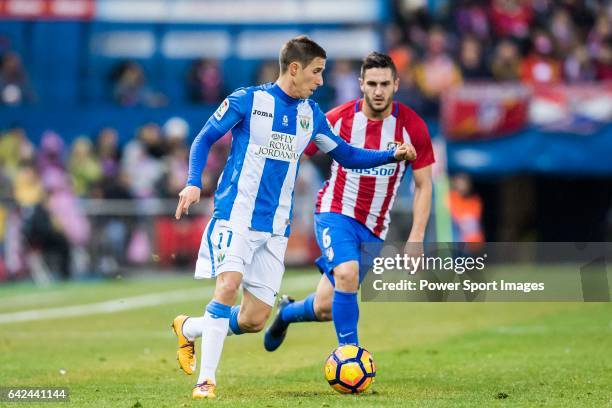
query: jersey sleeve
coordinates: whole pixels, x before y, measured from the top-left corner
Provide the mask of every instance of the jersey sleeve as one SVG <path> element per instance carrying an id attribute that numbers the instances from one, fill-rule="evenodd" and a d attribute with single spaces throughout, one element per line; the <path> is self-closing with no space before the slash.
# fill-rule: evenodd
<path id="1" fill-rule="evenodd" d="M 340 110 L 337 108 L 326 113 L 325 116 L 329 122 L 329 124 L 333 132 L 333 126 L 335 126 L 340 117 Z M 315 142 L 316 141 L 311 141 L 306 148 L 304 152 L 307 156 L 313 156 L 320 150 Z"/>
<path id="2" fill-rule="evenodd" d="M 322 151 L 324 153 L 328 153 L 342 143 L 345 143 L 335 132 L 332 125 L 327 117 L 323 113 L 317 105 L 315 105 L 314 113 L 315 121 L 315 127 L 314 136 L 312 141 L 316 145 L 317 149 Z"/>
<path id="3" fill-rule="evenodd" d="M 341 165 L 346 168 L 351 168 L 355 169 L 376 167 L 381 165 L 395 162 L 394 151 L 388 150 L 382 151 L 358 148 L 352 146 L 336 134 L 329 120 L 319 110 L 315 113 L 319 118 L 319 126 L 315 126 L 315 132 L 314 141 L 320 151 L 328 154 Z"/>
<path id="4" fill-rule="evenodd" d="M 206 166 L 208 156 L 211 146 L 225 134 L 210 124 L 212 123 L 210 118 L 194 140 L 191 146 L 189 158 L 188 178 L 187 183 L 188 186 L 195 186 L 201 189 L 202 188 L 201 177 L 203 171 Z"/>
<path id="5" fill-rule="evenodd" d="M 209 152 L 212 145 L 235 126 L 242 121 L 247 111 L 248 97 L 248 93 L 243 89 L 238 89 L 227 97 L 208 120 L 200 132 L 193 141 L 190 151 L 188 176 L 187 185 L 195 186 L 202 189 L 201 179 L 201 175 L 206 165 Z"/>
<path id="6" fill-rule="evenodd" d="M 248 92 L 244 89 L 238 89 L 228 96 L 219 106 L 212 116 L 210 117 L 209 122 L 216 130 L 225 134 L 241 121 L 246 115 L 248 100 Z"/>
<path id="7" fill-rule="evenodd" d="M 418 120 L 412 121 L 412 125 L 407 127 L 407 131 L 410 136 L 411 143 L 415 148 L 417 154 L 417 158 L 412 164 L 413 171 L 422 168 L 423 168 L 434 163 L 435 159 L 430 136 L 426 124 L 422 119 L 417 117 Z"/>

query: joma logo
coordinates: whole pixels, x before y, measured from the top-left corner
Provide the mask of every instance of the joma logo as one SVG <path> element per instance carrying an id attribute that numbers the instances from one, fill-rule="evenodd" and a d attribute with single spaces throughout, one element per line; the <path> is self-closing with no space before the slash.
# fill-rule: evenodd
<path id="1" fill-rule="evenodd" d="M 272 113 L 264 112 L 266 111 L 261 111 L 254 109 L 252 113 L 252 115 L 257 115 L 270 118 L 274 118 L 273 117 Z"/>

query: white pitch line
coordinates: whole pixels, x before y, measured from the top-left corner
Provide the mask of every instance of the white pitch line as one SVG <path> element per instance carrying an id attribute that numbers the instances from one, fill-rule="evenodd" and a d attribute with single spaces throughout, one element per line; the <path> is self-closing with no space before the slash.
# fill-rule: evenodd
<path id="1" fill-rule="evenodd" d="M 163 304 L 176 303 L 189 300 L 191 296 L 200 295 L 210 295 L 210 288 L 206 291 L 201 288 L 196 289 L 192 289 L 158 293 L 115 299 L 102 302 L 44 309 L 39 309 L 17 312 L 0 314 L 0 324 L 51 319 L 58 318 L 75 317 L 96 314 L 105 314 L 140 308 L 156 306 Z"/>
<path id="2" fill-rule="evenodd" d="M 128 297 L 93 303 L 43 309 L 38 309 L 0 314 L 0 324 L 42 320 L 61 318 L 85 316 L 95 314 L 106 314 L 141 308 L 150 307 L 166 304 L 183 302 L 198 298 L 204 300 L 212 295 L 212 287 L 200 287 L 196 289 L 187 289 Z M 287 279 L 282 289 L 298 290 L 308 287 L 316 288 L 316 283 L 313 279 L 313 274 L 304 276 L 297 276 Z"/>

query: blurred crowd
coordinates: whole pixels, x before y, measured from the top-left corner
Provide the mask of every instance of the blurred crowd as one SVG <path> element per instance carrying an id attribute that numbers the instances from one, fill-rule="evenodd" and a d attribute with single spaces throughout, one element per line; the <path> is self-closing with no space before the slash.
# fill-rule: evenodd
<path id="1" fill-rule="evenodd" d="M 401 82 L 398 98 L 425 116 L 437 115 L 440 95 L 444 90 L 467 81 L 518 81 L 530 85 L 612 80 L 612 4 L 603 0 L 463 0 L 452 1 L 394 0 L 392 21 L 384 30 L 385 47 L 397 65 Z M 177 81 L 184 89 L 185 101 L 173 101 L 160 90 L 162 86 L 151 81 L 142 65 L 135 61 L 121 61 L 109 74 L 108 97 L 118 105 L 158 107 L 173 103 L 218 104 L 229 91 L 224 77 L 223 62 L 208 57 L 193 62 Z M 358 77 L 359 61 L 334 59 L 330 54 L 330 65 L 326 78 L 326 86 L 314 96 L 326 109 L 359 96 Z M 37 98 L 19 56 L 13 52 L 5 52 L 0 63 L 0 100 L 2 104 L 16 105 L 36 102 Z M 278 72 L 277 61 L 262 61 L 252 78 L 245 78 L 245 83 L 261 83 L 275 80 Z"/>
<path id="2" fill-rule="evenodd" d="M 102 128 L 94 137 L 83 135 L 75 139 L 70 145 L 66 145 L 65 139 L 51 130 L 44 132 L 38 146 L 34 146 L 21 128 L 8 129 L 0 136 L 0 173 L 15 187 L 14 198 L 21 204 L 30 204 L 39 196 L 38 191 L 69 187 L 76 197 L 103 198 L 132 198 L 175 197 L 184 185 L 187 170 L 189 146 L 186 140 L 189 134 L 189 125 L 181 118 L 173 117 L 162 126 L 155 123 L 145 123 L 136 130 L 133 138 L 124 146 L 120 146 L 117 131 L 111 127 Z M 216 158 L 227 155 L 229 138 L 225 137 L 214 146 L 208 169 L 211 175 L 218 174 L 223 163 Z M 32 178 L 24 177 L 24 173 L 38 176 Z"/>
<path id="3" fill-rule="evenodd" d="M 533 86 L 549 84 L 612 80 L 612 6 L 610 2 L 594 0 L 472 0 L 442 1 L 440 7 L 432 12 L 419 0 L 397 0 L 395 22 L 388 28 L 386 36 L 387 47 L 398 68 L 402 84 L 400 98 L 425 115 L 435 115 L 438 110 L 438 100 L 443 90 L 466 81 L 518 81 Z"/>
<path id="4" fill-rule="evenodd" d="M 101 129 L 94 139 L 84 136 L 77 138 L 69 147 L 61 136 L 52 131 L 45 131 L 38 146 L 33 145 L 22 128 L 13 128 L 0 134 L 0 250 L 0 279 L 5 269 L 17 270 L 28 265 L 28 257 L 12 260 L 25 265 L 6 265 L 9 252 L 27 255 L 29 250 L 39 250 L 45 255 L 50 255 L 50 261 L 62 277 L 67 277 L 76 269 L 91 269 L 91 259 L 87 259 L 92 243 L 98 251 L 107 252 L 110 257 L 99 259 L 104 265 L 96 265 L 103 269 L 125 261 L 134 230 L 141 221 L 134 217 L 139 211 L 125 208 L 127 217 L 88 217 L 80 199 L 116 199 L 133 200 L 134 204 L 144 199 L 170 198 L 175 199 L 185 184 L 188 165 L 189 148 L 186 142 L 190 126 L 182 119 L 174 116 L 162 126 L 154 123 L 145 123 L 125 146 L 120 146 L 117 131 L 110 127 Z M 226 136 L 213 146 L 204 179 L 203 197 L 211 196 L 229 150 L 229 137 Z M 7 245 L 17 247 L 16 251 L 6 249 Z"/>
<path id="5" fill-rule="evenodd" d="M 169 98 L 150 84 L 144 69 L 137 61 L 123 61 L 118 64 L 109 77 L 109 87 L 112 91 L 112 100 L 117 104 L 124 107 L 139 106 L 156 107 L 165 106 L 170 102 Z M 203 104 L 218 105 L 233 89 L 228 89 L 225 83 L 222 65 L 220 61 L 208 58 L 203 58 L 192 62 L 184 76 L 183 83 L 184 88 L 185 102 L 192 104 Z M 253 79 L 248 83 L 260 83 L 273 82 L 278 78 L 279 69 L 277 61 L 262 61 L 256 71 Z"/>

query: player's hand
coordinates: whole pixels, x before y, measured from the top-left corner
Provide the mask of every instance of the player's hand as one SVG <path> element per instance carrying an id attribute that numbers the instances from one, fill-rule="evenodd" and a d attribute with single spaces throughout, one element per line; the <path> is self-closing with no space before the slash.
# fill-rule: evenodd
<path id="1" fill-rule="evenodd" d="M 424 246 L 422 241 L 414 241 L 408 240 L 405 244 L 404 249 L 404 253 L 412 257 L 421 257 L 424 253 Z"/>
<path id="2" fill-rule="evenodd" d="M 416 270 L 410 272 L 415 273 L 420 271 L 423 266 L 416 262 L 418 258 L 421 258 L 424 254 L 424 247 L 422 241 L 414 241 L 408 240 L 405 244 L 404 249 L 404 253 L 408 258 L 408 265 L 419 265 L 422 267 Z M 410 259 L 414 257 L 414 262 Z"/>
<path id="3" fill-rule="evenodd" d="M 190 205 L 194 203 L 198 203 L 200 199 L 200 188 L 195 186 L 186 186 L 179 194 L 179 202 L 175 213 L 175 217 L 178 221 L 180 219 L 183 213 L 188 214 L 188 210 Z"/>
<path id="4" fill-rule="evenodd" d="M 395 150 L 394 158 L 398 161 L 413 161 L 417 158 L 417 154 L 414 146 L 408 143 L 404 143 Z"/>

